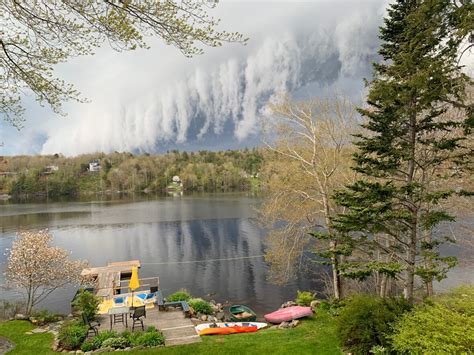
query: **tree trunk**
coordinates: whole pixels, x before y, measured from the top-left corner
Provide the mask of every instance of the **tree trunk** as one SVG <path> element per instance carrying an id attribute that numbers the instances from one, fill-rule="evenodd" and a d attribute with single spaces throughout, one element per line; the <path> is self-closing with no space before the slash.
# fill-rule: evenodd
<path id="1" fill-rule="evenodd" d="M 380 297 L 385 298 L 387 294 L 387 286 L 388 276 L 382 274 L 381 276 L 380 274 Z"/>
<path id="2" fill-rule="evenodd" d="M 334 298 L 338 300 L 342 298 L 341 291 L 341 278 L 339 272 L 339 261 L 335 252 L 333 252 L 331 259 L 332 265 L 332 278 L 333 286 Z M 331 251 L 335 251 L 337 245 L 336 241 L 332 241 L 331 240 L 330 245 Z"/>

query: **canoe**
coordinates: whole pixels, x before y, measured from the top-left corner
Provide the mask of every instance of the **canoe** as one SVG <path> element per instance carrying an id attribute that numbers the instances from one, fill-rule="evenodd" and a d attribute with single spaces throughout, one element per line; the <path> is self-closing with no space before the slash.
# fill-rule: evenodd
<path id="1" fill-rule="evenodd" d="M 230 317 L 231 321 L 236 322 L 252 322 L 256 320 L 256 316 L 255 312 L 246 306 L 242 305 L 232 305 L 229 310 L 229 311 L 231 315 Z"/>
<path id="2" fill-rule="evenodd" d="M 291 306 L 292 307 L 283 308 L 271 313 L 265 315 L 264 317 L 268 322 L 273 323 L 279 323 L 313 315 L 313 311 L 312 311 L 311 307 Z"/>
<path id="3" fill-rule="evenodd" d="M 244 333 L 255 332 L 262 328 L 266 327 L 268 323 L 254 322 L 232 322 L 230 323 L 209 323 L 197 325 L 195 328 L 196 331 L 200 336 L 205 335 L 224 335 L 240 333 Z"/>
<path id="4" fill-rule="evenodd" d="M 238 326 L 242 327 L 251 326 L 255 326 L 259 329 L 261 329 L 267 326 L 268 326 L 268 324 L 263 322 L 221 322 L 219 323 L 206 323 L 195 326 L 196 331 L 199 332 L 205 329 L 210 328 L 216 328 L 233 327 Z"/>

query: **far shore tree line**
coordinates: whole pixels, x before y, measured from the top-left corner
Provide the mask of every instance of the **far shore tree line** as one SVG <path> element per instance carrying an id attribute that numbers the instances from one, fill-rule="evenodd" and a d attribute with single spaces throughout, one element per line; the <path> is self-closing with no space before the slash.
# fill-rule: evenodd
<path id="1" fill-rule="evenodd" d="M 148 154 L 134 155 L 130 153 L 90 154 L 69 158 L 58 155 L 44 156 L 21 156 L 3 157 L 0 163 L 0 171 L 5 176 L 0 176 L 0 192 L 20 197 L 47 196 L 51 197 L 123 192 L 164 192 L 171 182 L 174 176 L 180 176 L 185 191 L 208 192 L 246 191 L 251 189 L 259 173 L 263 157 L 259 149 L 244 149 L 217 152 L 209 151 L 187 152 L 172 151 L 165 154 L 153 155 Z M 100 168 L 96 171 L 91 171 L 88 163 L 98 161 Z"/>

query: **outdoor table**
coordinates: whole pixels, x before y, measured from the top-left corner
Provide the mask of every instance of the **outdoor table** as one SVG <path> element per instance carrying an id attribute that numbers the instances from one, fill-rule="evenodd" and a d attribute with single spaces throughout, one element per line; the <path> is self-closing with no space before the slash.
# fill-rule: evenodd
<path id="1" fill-rule="evenodd" d="M 130 310 L 130 308 L 126 306 L 122 306 L 118 307 L 113 307 L 109 309 L 108 313 L 110 317 L 110 328 L 112 331 L 112 327 L 114 323 L 115 325 L 115 318 L 120 315 L 122 319 L 122 324 L 125 319 L 125 327 L 128 328 L 128 324 L 127 320 Z"/>

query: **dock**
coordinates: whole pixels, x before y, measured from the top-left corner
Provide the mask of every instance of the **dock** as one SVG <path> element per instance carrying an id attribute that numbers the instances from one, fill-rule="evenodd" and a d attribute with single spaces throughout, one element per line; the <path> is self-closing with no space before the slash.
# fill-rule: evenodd
<path id="1" fill-rule="evenodd" d="M 201 338 L 195 331 L 194 324 L 190 318 L 186 318 L 183 311 L 170 308 L 173 310 L 165 310 L 159 309 L 158 304 L 150 305 L 152 308 L 147 307 L 144 322 L 145 329 L 149 326 L 153 326 L 158 330 L 162 332 L 165 337 L 165 345 L 168 346 L 201 342 Z M 133 267 L 140 268 L 140 260 L 129 260 L 131 261 L 112 262 L 102 267 L 93 267 L 84 269 L 81 273 L 82 276 L 94 280 L 94 293 L 105 301 L 112 299 L 114 295 L 121 294 L 130 294 L 121 290 L 128 289 L 128 283 Z M 127 314 L 127 324 L 117 323 L 111 325 L 111 316 L 107 314 L 98 315 L 97 319 L 100 323 L 99 331 L 103 331 L 112 329 L 118 332 L 132 329 L 132 320 Z M 159 277 L 152 278 L 140 278 L 140 289 L 150 289 L 142 292 L 150 292 L 152 289 L 159 290 Z M 139 324 L 138 329 L 142 330 Z M 138 289 L 134 292 L 140 292 Z M 121 286 L 126 283 L 127 285 Z"/>

